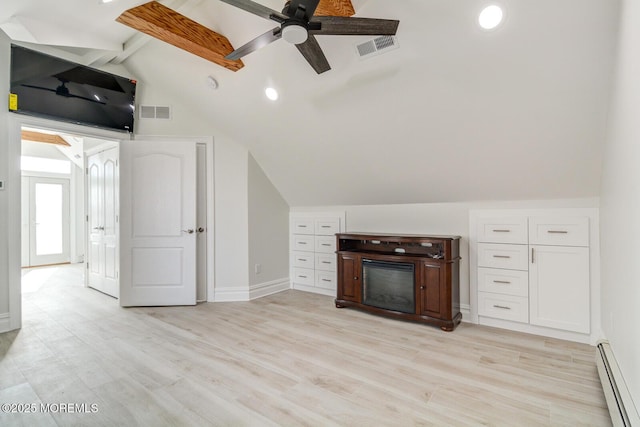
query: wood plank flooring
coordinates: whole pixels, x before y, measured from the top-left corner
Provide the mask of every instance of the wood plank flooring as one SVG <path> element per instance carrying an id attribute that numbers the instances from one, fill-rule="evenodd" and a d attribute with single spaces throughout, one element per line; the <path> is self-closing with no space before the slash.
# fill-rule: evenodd
<path id="1" fill-rule="evenodd" d="M 292 290 L 250 302 L 204 304 L 193 307 L 145 308 L 121 309 L 114 299 L 82 286 L 82 270 L 76 266 L 31 270 L 49 279 L 43 284 L 28 282 L 23 295 L 23 330 L 0 335 L 0 403 L 95 404 L 98 412 L 54 412 L 27 414 L 0 413 L 1 426 L 386 426 L 544 426 L 611 425 L 595 365 L 595 347 L 463 323 L 451 334 L 432 327 L 383 318 L 350 309 L 335 309 L 331 298 Z"/>

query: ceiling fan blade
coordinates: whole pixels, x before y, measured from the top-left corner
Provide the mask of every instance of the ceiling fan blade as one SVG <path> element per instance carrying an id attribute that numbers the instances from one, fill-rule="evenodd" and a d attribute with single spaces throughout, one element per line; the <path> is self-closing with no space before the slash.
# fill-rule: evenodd
<path id="1" fill-rule="evenodd" d="M 287 14 L 291 17 L 304 18 L 307 22 L 313 16 L 318 5 L 320 0 L 291 0 L 289 3 L 288 13 Z M 296 16 L 296 14 L 299 10 L 304 12 L 304 14 L 301 12 L 300 16 Z"/>
<path id="2" fill-rule="evenodd" d="M 234 48 L 226 37 L 218 33 L 155 1 L 151 1 L 140 6 L 129 9 L 122 13 L 116 20 L 121 23 L 167 43 L 220 65 L 232 71 L 237 71 L 245 65 L 240 61 L 231 61 L 224 59 L 224 56 L 232 52 Z"/>
<path id="3" fill-rule="evenodd" d="M 247 43 L 226 56 L 225 59 L 232 60 L 236 60 L 241 58 L 273 42 L 281 38 L 282 35 L 280 26 L 270 30 Z"/>
<path id="4" fill-rule="evenodd" d="M 309 34 L 307 41 L 296 46 L 300 52 L 318 74 L 325 72 L 331 69 L 327 59 L 316 39 L 313 35 Z"/>
<path id="5" fill-rule="evenodd" d="M 319 30 L 312 29 L 308 30 L 310 34 L 319 35 L 395 35 L 399 24 L 399 20 L 393 20 L 366 18 L 343 17 L 331 16 L 315 16 L 309 24 L 320 23 L 321 27 Z"/>
<path id="6" fill-rule="evenodd" d="M 355 14 L 355 10 L 352 4 L 351 0 L 320 0 L 318 7 L 316 8 L 315 15 L 318 16 L 340 16 L 347 17 L 351 16 Z"/>
<path id="7" fill-rule="evenodd" d="M 251 0 L 220 0 L 223 2 L 244 10 L 248 12 L 264 18 L 273 20 L 280 23 L 284 22 L 289 17 L 282 13 L 274 10 L 255 2 Z"/>

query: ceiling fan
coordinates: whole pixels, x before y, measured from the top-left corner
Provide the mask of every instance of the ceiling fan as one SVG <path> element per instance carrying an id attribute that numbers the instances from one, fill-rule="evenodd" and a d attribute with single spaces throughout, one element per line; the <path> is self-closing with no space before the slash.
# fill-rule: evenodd
<path id="1" fill-rule="evenodd" d="M 225 56 L 226 60 L 237 60 L 281 38 L 295 46 L 318 74 L 325 72 L 331 68 L 315 36 L 322 35 L 395 35 L 399 24 L 398 20 L 347 17 L 343 16 L 313 16 L 321 0 L 292 0 L 287 2 L 281 13 L 250 0 L 220 0 L 261 17 L 277 22 L 280 26 L 274 28 L 261 35 Z"/>

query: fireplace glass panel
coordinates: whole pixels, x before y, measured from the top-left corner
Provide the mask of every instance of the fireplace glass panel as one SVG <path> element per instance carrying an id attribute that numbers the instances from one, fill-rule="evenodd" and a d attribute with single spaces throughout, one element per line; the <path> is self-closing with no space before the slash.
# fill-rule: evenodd
<path id="1" fill-rule="evenodd" d="M 390 262 L 374 261 L 364 259 L 362 264 L 363 266 L 363 290 L 364 304 L 385 309 L 407 313 L 415 313 L 415 305 L 414 264 Z"/>

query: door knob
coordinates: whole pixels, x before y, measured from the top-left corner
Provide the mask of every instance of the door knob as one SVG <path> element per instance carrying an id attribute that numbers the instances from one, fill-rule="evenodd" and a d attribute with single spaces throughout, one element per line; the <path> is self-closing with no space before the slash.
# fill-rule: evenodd
<path id="1" fill-rule="evenodd" d="M 188 229 L 186 230 L 182 230 L 182 231 L 187 233 L 189 234 L 193 234 L 194 232 L 194 230 L 192 229 Z"/>
<path id="2" fill-rule="evenodd" d="M 105 227 L 93 227 L 93 230 L 105 230 Z"/>
<path id="3" fill-rule="evenodd" d="M 196 230 L 200 233 L 201 233 L 205 231 L 206 230 L 202 227 L 200 227 Z"/>

